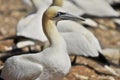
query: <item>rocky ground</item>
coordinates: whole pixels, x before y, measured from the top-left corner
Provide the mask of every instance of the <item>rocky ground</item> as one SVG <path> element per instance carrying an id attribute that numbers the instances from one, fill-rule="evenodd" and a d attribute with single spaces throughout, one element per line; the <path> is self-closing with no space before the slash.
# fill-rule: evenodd
<path id="1" fill-rule="evenodd" d="M 10 36 L 15 34 L 15 29 L 18 21 L 24 16 L 25 16 L 30 9 L 22 4 L 20 1 L 21 0 L 0 0 L 0 39 Z M 71 71 L 70 72 L 64 79 L 65 80 L 120 80 L 120 78 L 112 75 L 107 71 L 100 65 L 93 61 L 82 57 L 78 57 L 77 60 L 78 65 L 72 67 Z M 88 29 L 89 29 L 93 32 L 100 42 L 101 45 L 103 49 L 108 48 L 115 48 L 120 49 L 120 26 L 116 26 L 116 24 L 111 21 L 113 20 L 107 19 L 94 19 L 98 24 L 99 27 L 95 27 L 95 28 L 88 27 Z M 7 46 L 13 45 L 13 44 L 12 40 L 9 40 L 5 41 L 1 41 L 0 44 L 0 50 L 4 50 L 4 47 Z M 117 72 L 118 71 L 120 74 L 120 70 L 117 68 L 115 68 Z M 3 64 L 1 60 L 1 65 Z M 87 65 L 91 66 L 89 67 L 85 65 Z M 91 69 L 94 68 L 95 70 Z M 82 65 L 83 63 L 84 65 Z"/>

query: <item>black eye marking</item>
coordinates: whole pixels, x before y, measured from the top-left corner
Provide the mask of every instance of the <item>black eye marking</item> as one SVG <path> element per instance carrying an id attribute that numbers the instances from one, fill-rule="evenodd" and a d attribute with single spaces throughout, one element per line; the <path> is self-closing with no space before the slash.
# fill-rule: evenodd
<path id="1" fill-rule="evenodd" d="M 67 14 L 63 12 L 58 12 L 56 16 L 54 17 L 59 17 L 61 15 Z"/>

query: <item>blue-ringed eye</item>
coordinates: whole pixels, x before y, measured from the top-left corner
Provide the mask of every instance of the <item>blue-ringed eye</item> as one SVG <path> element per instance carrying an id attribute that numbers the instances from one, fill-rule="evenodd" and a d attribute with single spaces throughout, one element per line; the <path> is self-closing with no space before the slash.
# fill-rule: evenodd
<path id="1" fill-rule="evenodd" d="M 60 12 L 59 11 L 55 17 L 60 17 L 58 16 L 62 15 L 67 13 Z"/>

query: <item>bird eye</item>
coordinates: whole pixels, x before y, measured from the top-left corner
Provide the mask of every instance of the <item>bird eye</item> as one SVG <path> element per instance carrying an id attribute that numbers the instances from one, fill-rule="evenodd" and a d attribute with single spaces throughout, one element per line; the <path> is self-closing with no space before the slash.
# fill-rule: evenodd
<path id="1" fill-rule="evenodd" d="M 62 12 L 58 12 L 56 16 L 54 17 L 59 17 L 61 15 L 66 14 Z"/>

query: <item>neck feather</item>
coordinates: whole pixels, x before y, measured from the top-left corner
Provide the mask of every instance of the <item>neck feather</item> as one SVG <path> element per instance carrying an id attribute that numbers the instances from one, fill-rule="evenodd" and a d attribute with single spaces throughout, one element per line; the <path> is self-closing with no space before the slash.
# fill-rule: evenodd
<path id="1" fill-rule="evenodd" d="M 53 1 L 52 5 L 55 6 L 57 6 L 62 7 L 63 1 L 64 0 L 53 0 Z"/>
<path id="2" fill-rule="evenodd" d="M 66 44 L 64 40 L 60 34 L 59 33 L 56 27 L 56 22 L 49 19 L 45 17 L 43 17 L 43 30 L 50 43 L 50 46 L 57 46 L 61 47 L 66 48 Z"/>

